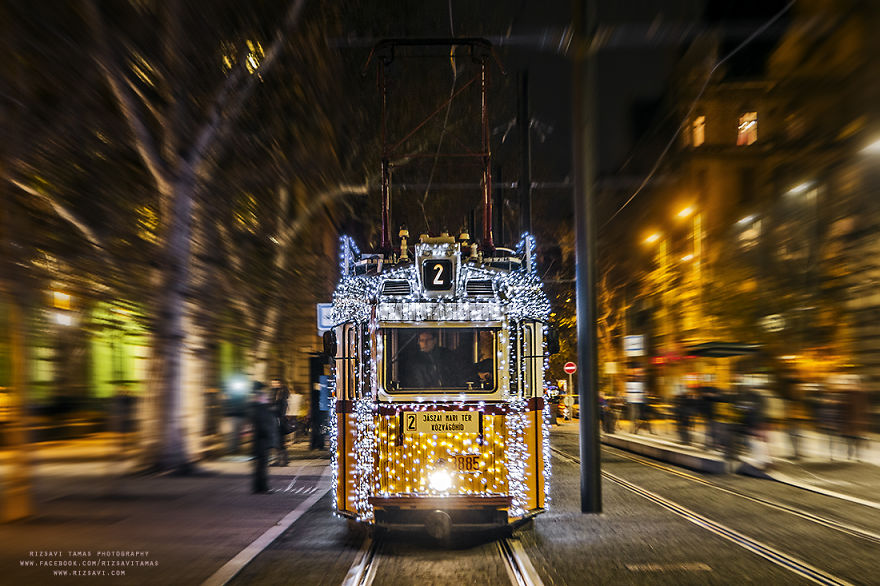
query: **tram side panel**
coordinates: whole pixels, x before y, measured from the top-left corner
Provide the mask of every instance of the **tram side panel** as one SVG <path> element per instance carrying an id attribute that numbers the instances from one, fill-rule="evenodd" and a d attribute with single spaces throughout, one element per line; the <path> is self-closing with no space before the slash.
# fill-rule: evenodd
<path id="1" fill-rule="evenodd" d="M 336 328 L 338 343 L 335 363 L 336 367 L 336 401 L 337 477 L 336 498 L 338 512 L 353 516 L 357 515 L 356 501 L 357 475 L 356 455 L 354 449 L 356 437 L 357 423 L 353 407 L 357 386 L 359 351 L 357 328 L 354 324 L 344 324 Z"/>
<path id="2" fill-rule="evenodd" d="M 544 367 L 543 333 L 542 325 L 536 321 L 523 324 L 522 335 L 522 374 L 524 385 L 523 393 L 527 401 L 528 408 L 524 436 L 528 456 L 525 466 L 528 495 L 526 509 L 530 511 L 544 508 L 544 484 L 547 480 L 544 476 L 543 443 L 543 385 Z"/>

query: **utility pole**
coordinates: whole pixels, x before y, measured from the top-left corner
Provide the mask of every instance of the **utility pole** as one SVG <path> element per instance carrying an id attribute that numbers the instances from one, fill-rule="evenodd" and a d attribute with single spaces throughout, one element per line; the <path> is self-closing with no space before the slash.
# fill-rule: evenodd
<path id="1" fill-rule="evenodd" d="M 574 40 L 573 89 L 573 166 L 575 182 L 574 203 L 576 242 L 576 287 L 578 343 L 578 361 L 583 373 L 578 380 L 580 407 L 581 513 L 600 513 L 602 509 L 598 414 L 598 370 L 596 324 L 597 231 L 594 201 L 594 180 L 596 172 L 595 140 L 596 130 L 595 84 L 597 64 L 593 41 L 597 26 L 596 3 L 574 1 L 573 6 Z"/>
<path id="2" fill-rule="evenodd" d="M 518 186 L 520 215 L 520 233 L 531 233 L 531 188 L 530 159 L 531 155 L 530 126 L 531 118 L 529 114 L 528 71 L 524 70 L 518 75 L 519 89 L 519 95 L 517 117 L 517 123 L 520 135 L 520 178 Z"/>

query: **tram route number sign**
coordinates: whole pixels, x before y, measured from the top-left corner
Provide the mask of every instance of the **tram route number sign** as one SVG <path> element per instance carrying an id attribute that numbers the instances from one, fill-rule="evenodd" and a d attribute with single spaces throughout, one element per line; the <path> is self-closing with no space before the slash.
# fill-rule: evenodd
<path id="1" fill-rule="evenodd" d="M 442 291 L 452 289 L 454 280 L 453 269 L 453 264 L 451 260 L 447 259 L 431 259 L 423 261 L 422 270 L 423 283 L 426 290 L 433 291 Z"/>
<path id="2" fill-rule="evenodd" d="M 429 433 L 431 434 L 446 433 L 480 434 L 480 414 L 475 412 L 457 411 L 421 411 L 417 412 L 403 412 L 403 434 Z"/>

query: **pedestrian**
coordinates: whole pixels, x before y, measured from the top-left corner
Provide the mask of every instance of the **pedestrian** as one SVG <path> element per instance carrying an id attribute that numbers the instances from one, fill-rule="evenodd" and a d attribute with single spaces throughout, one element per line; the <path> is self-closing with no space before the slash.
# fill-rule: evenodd
<path id="1" fill-rule="evenodd" d="M 726 459 L 732 460 L 738 451 L 739 430 L 739 426 L 741 419 L 740 414 L 737 408 L 736 395 L 728 392 L 720 391 L 719 395 L 714 403 L 715 407 L 715 419 L 717 423 L 718 442 L 718 446 L 723 453 Z"/>
<path id="2" fill-rule="evenodd" d="M 717 408 L 721 394 L 719 389 L 713 385 L 713 376 L 708 374 L 704 376 L 704 383 L 698 390 L 698 407 L 699 412 L 702 417 L 704 426 L 704 438 L 703 442 L 706 449 L 711 449 L 716 450 L 721 448 L 721 426 L 717 419 Z"/>
<path id="3" fill-rule="evenodd" d="M 624 400 L 621 395 L 615 394 L 609 400 L 609 412 L 612 420 L 610 427 L 611 429 L 610 433 L 614 433 L 618 428 L 619 421 L 623 418 L 624 404 Z"/>
<path id="4" fill-rule="evenodd" d="M 603 432 L 606 433 L 613 433 L 613 415 L 610 408 L 609 402 L 604 393 L 600 391 L 598 399 L 600 424 Z"/>
<path id="5" fill-rule="evenodd" d="M 806 428 L 808 421 L 808 415 L 805 403 L 805 398 L 807 395 L 807 385 L 795 377 L 792 381 L 792 390 L 785 402 L 785 420 L 787 431 L 793 454 L 793 459 L 798 460 L 801 456 L 801 448 L 802 430 Z"/>
<path id="6" fill-rule="evenodd" d="M 254 461 L 252 491 L 256 493 L 269 493 L 268 476 L 268 469 L 269 451 L 275 443 L 274 438 L 276 429 L 269 399 L 263 383 L 255 380 L 253 388 L 253 398 L 251 406 L 252 439 L 253 461 Z"/>
<path id="7" fill-rule="evenodd" d="M 830 388 L 820 389 L 818 395 L 818 399 L 816 403 L 816 414 L 819 430 L 827 435 L 828 439 L 829 455 L 830 460 L 834 461 L 834 452 L 835 436 L 839 434 L 841 429 L 840 414 L 840 398 L 836 392 Z"/>
<path id="8" fill-rule="evenodd" d="M 120 454 L 123 458 L 127 457 L 129 450 L 134 447 L 133 438 L 135 427 L 135 409 L 136 399 L 125 385 L 117 389 L 113 402 L 113 421 L 115 430 L 120 438 Z"/>
<path id="9" fill-rule="evenodd" d="M 649 393 L 645 398 L 645 400 L 642 405 L 639 425 L 648 431 L 648 433 L 654 434 L 655 433 L 652 426 L 652 422 L 658 414 L 659 404 L 659 397 L 653 393 Z"/>
<path id="10" fill-rule="evenodd" d="M 766 441 L 765 431 L 767 408 L 767 401 L 759 388 L 751 386 L 744 389 L 741 402 L 742 422 L 742 429 L 744 436 L 744 446 L 753 457 L 758 467 L 763 468 L 770 464 L 769 451 Z"/>
<path id="11" fill-rule="evenodd" d="M 805 393 L 803 382 L 793 373 L 785 373 L 780 380 L 784 409 L 783 418 L 783 423 L 790 442 L 793 460 L 798 460 L 800 456 L 801 427 L 805 416 L 803 401 Z"/>
<path id="12" fill-rule="evenodd" d="M 841 412 L 840 422 L 842 435 L 846 443 L 847 449 L 847 459 L 853 459 L 860 460 L 860 451 L 865 439 L 863 434 L 867 426 L 867 414 L 869 410 L 869 404 L 866 393 L 861 387 L 859 375 L 850 374 L 842 377 L 842 383 L 840 408 Z"/>
<path id="13" fill-rule="evenodd" d="M 291 430 L 287 417 L 288 401 L 290 394 L 288 387 L 282 383 L 281 378 L 275 377 L 270 384 L 270 390 L 272 397 L 272 410 L 276 427 L 275 442 L 276 440 L 276 453 L 274 461 L 272 463 L 273 466 L 287 466 L 289 462 L 286 441 L 287 443 L 287 437 Z"/>
<path id="14" fill-rule="evenodd" d="M 691 408 L 690 389 L 678 383 L 675 388 L 677 392 L 674 398 L 674 411 L 676 426 L 681 443 L 687 445 L 691 444 Z"/>
<path id="15" fill-rule="evenodd" d="M 288 403 L 287 416 L 292 428 L 291 434 L 291 443 L 296 443 L 298 434 L 301 430 L 305 432 L 306 410 L 304 396 L 295 390 L 290 393 Z"/>

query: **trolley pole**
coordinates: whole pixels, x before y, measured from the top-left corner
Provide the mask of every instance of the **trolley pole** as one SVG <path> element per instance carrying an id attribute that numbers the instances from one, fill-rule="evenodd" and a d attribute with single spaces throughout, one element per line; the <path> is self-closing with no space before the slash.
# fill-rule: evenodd
<path id="1" fill-rule="evenodd" d="M 597 24 L 596 3 L 573 1 L 574 42 L 573 85 L 573 166 L 575 183 L 574 202 L 576 245 L 576 288 L 578 344 L 578 363 L 582 368 L 583 376 L 579 376 L 581 481 L 581 513 L 600 513 L 602 509 L 598 417 L 598 367 L 595 325 L 596 319 L 596 297 L 595 292 L 597 235 L 594 200 L 596 111 L 595 102 L 596 57 L 592 42 Z"/>

